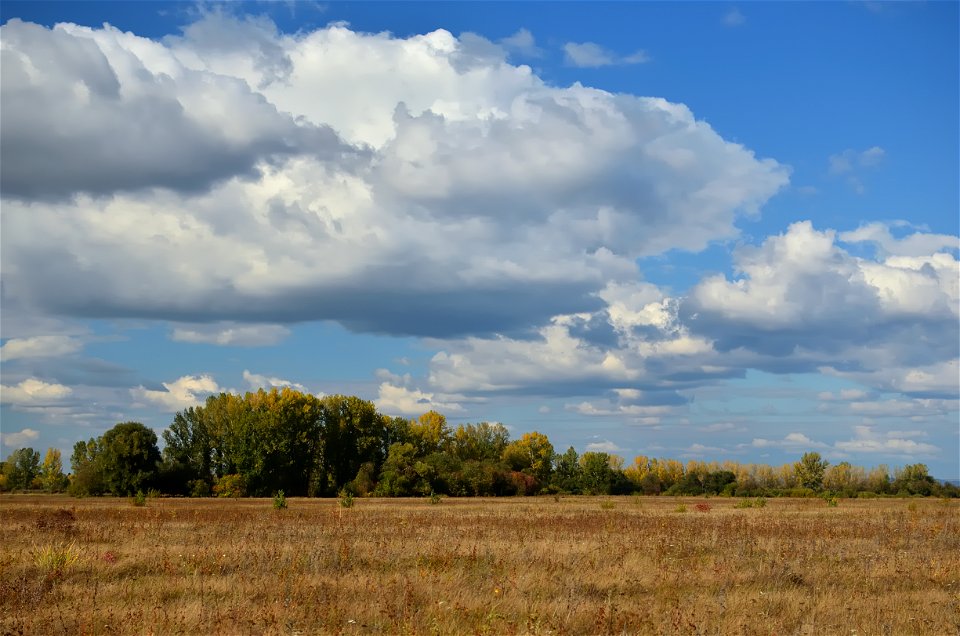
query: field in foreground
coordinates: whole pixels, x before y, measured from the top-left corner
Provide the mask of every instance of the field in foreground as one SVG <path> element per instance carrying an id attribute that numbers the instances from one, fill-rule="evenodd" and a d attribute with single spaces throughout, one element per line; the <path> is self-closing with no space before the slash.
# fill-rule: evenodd
<path id="1" fill-rule="evenodd" d="M 270 500 L 154 499 L 138 508 L 126 500 L 7 495 L 0 498 L 0 625 L 3 633 L 164 634 L 462 633 L 839 634 L 960 634 L 960 502 L 927 499 L 842 500 L 836 508 L 821 500 L 770 500 L 764 508 L 738 509 L 732 499 L 586 498 L 445 499 L 436 506 L 425 500 L 359 500 L 348 510 L 331 500 L 293 499 L 286 510 L 274 510 Z"/>

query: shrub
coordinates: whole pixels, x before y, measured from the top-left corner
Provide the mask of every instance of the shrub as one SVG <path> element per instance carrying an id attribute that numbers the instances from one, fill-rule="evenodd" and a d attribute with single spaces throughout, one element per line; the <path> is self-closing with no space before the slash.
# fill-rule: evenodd
<path id="1" fill-rule="evenodd" d="M 287 508 L 287 503 L 284 492 L 283 490 L 279 490 L 273 497 L 273 508 L 277 510 L 282 510 Z"/>
<path id="2" fill-rule="evenodd" d="M 189 493 L 191 497 L 200 498 L 207 497 L 210 495 L 211 491 L 210 487 L 207 481 L 202 479 L 199 479 L 188 482 Z"/>
<path id="3" fill-rule="evenodd" d="M 342 489 L 339 494 L 339 502 L 342 508 L 352 508 L 354 504 L 354 498 L 353 493 L 346 489 Z"/>
<path id="4" fill-rule="evenodd" d="M 142 490 L 138 490 L 135 495 L 131 500 L 132 504 L 135 506 L 146 506 L 146 498 L 147 498 L 145 494 Z"/>
<path id="5" fill-rule="evenodd" d="M 687 508 L 684 504 L 680 504 L 675 508 L 675 512 L 679 513 L 683 513 L 687 512 Z"/>
<path id="6" fill-rule="evenodd" d="M 242 497 L 246 495 L 246 482 L 242 474 L 228 474 L 221 477 L 213 488 L 213 492 L 219 497 Z"/>
<path id="7" fill-rule="evenodd" d="M 710 504 L 703 502 L 695 504 L 695 508 L 698 512 L 705 513 L 710 512 L 711 508 Z"/>
<path id="8" fill-rule="evenodd" d="M 604 500 L 599 503 L 601 509 L 609 510 L 610 509 L 614 509 L 616 504 L 612 501 L 608 500 Z"/>
<path id="9" fill-rule="evenodd" d="M 431 491 L 429 497 L 430 503 L 434 505 L 441 503 L 442 499 L 441 495 L 435 492 Z"/>
<path id="10" fill-rule="evenodd" d="M 76 563 L 80 559 L 80 554 L 74 543 L 61 543 L 48 545 L 43 547 L 35 548 L 33 552 L 34 563 L 49 577 L 55 577 L 60 575 L 68 568 Z"/>

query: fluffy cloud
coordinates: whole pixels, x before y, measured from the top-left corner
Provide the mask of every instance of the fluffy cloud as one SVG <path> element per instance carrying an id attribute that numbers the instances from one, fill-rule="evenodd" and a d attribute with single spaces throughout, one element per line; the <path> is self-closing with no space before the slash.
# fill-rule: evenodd
<path id="1" fill-rule="evenodd" d="M 588 42 L 579 43 L 569 42 L 563 46 L 566 62 L 570 65 L 583 68 L 592 68 L 623 64 L 637 64 L 649 62 L 650 58 L 645 51 L 639 50 L 630 55 L 622 57 L 596 43 Z"/>
<path id="2" fill-rule="evenodd" d="M 288 387 L 303 392 L 307 390 L 304 385 L 280 378 L 276 377 L 270 377 L 252 373 L 245 369 L 242 374 L 243 379 L 247 383 L 251 390 L 256 390 L 262 388 L 270 389 L 271 388 L 279 388 Z"/>
<path id="3" fill-rule="evenodd" d="M 2 436 L 3 445 L 12 448 L 24 447 L 31 442 L 39 438 L 39 431 L 29 428 L 25 428 L 17 432 L 4 434 Z"/>
<path id="4" fill-rule="evenodd" d="M 710 276 L 693 288 L 681 311 L 691 331 L 715 339 L 720 350 L 741 348 L 772 355 L 795 354 L 799 348 L 817 352 L 836 351 L 853 346 L 883 346 L 895 349 L 902 360 L 926 358 L 927 364 L 957 357 L 958 343 L 956 324 L 960 302 L 957 259 L 950 253 L 940 252 L 918 257 L 892 256 L 880 261 L 856 258 L 837 245 L 834 230 L 818 231 L 808 221 L 792 224 L 784 234 L 768 238 L 761 246 L 740 248 L 734 256 L 738 278 L 730 281 L 722 275 Z"/>
<path id="5" fill-rule="evenodd" d="M 28 378 L 15 385 L 0 385 L 0 403 L 18 406 L 32 406 L 49 404 L 70 396 L 73 391 L 70 387 L 56 383 L 48 383 L 35 378 Z"/>
<path id="6" fill-rule="evenodd" d="M 754 438 L 750 444 L 756 448 L 780 448 L 793 450 L 802 449 L 822 448 L 828 446 L 821 442 L 814 441 L 804 434 L 797 432 L 793 432 L 786 435 L 783 439 L 777 440 L 772 440 L 761 438 Z"/>
<path id="7" fill-rule="evenodd" d="M 49 335 L 10 339 L 0 347 L 0 361 L 10 361 L 20 358 L 57 357 L 71 354 L 80 350 L 84 344 L 78 339 L 63 335 Z"/>
<path id="8" fill-rule="evenodd" d="M 253 347 L 274 345 L 286 338 L 290 333 L 289 329 L 282 325 L 271 325 L 216 324 L 208 325 L 179 326 L 174 328 L 170 336 L 173 341 L 208 344 L 213 344 L 221 346 L 234 346 Z"/>
<path id="9" fill-rule="evenodd" d="M 395 385 L 388 382 L 384 382 L 379 385 L 378 396 L 374 402 L 380 411 L 389 414 L 396 414 L 412 416 L 419 415 L 431 410 L 445 413 L 462 411 L 463 407 L 455 402 L 446 402 L 435 399 L 434 394 L 422 391 L 418 389 Z"/>
<path id="10" fill-rule="evenodd" d="M 170 383 L 161 383 L 165 390 L 158 390 L 148 389 L 142 386 L 130 389 L 131 396 L 137 401 L 150 403 L 168 412 L 175 412 L 202 403 L 206 396 L 221 390 L 215 380 L 209 375 L 198 375 L 196 376 L 184 376 Z"/>
<path id="11" fill-rule="evenodd" d="M 946 249 L 955 250 L 960 249 L 960 237 L 920 232 L 915 232 L 900 238 L 894 237 L 890 224 L 876 222 L 863 225 L 855 230 L 839 233 L 838 240 L 848 243 L 870 243 L 876 245 L 884 256 L 910 257 L 914 258 L 928 256 Z"/>
<path id="12" fill-rule="evenodd" d="M 609 440 L 603 440 L 596 442 L 592 442 L 586 445 L 585 450 L 588 452 L 601 452 L 610 454 L 620 452 L 627 450 L 620 447 L 615 443 Z"/>
<path id="13" fill-rule="evenodd" d="M 891 431 L 885 434 L 878 433 L 869 426 L 855 426 L 854 430 L 855 436 L 849 440 L 836 442 L 835 447 L 839 450 L 845 452 L 880 454 L 895 456 L 927 456 L 939 453 L 939 449 L 933 445 L 906 438 L 918 432 L 912 431 Z"/>
<path id="14" fill-rule="evenodd" d="M 336 320 L 354 330 L 445 337 L 469 334 L 513 333 L 544 324 L 553 316 L 595 310 L 603 304 L 594 295 L 610 282 L 636 278 L 635 258 L 676 248 L 698 250 L 713 240 L 736 236 L 735 219 L 756 211 L 788 181 L 788 169 L 720 136 L 682 105 L 577 86 L 549 87 L 528 68 L 506 63 L 506 46 L 441 31 L 406 38 L 357 33 L 340 24 L 292 35 L 279 35 L 270 23 L 212 13 L 177 36 L 156 42 L 108 27 L 92 29 L 63 24 L 51 30 L 13 20 L 4 26 L 4 155 L 19 159 L 4 168 L 2 258 L 6 298 L 38 311 L 73 317 L 152 318 L 199 324 L 226 320 L 279 324 L 307 320 Z M 215 330 L 183 325 L 173 335 L 183 341 L 217 341 Z M 335 100 L 316 98 L 342 85 Z M 73 122 L 69 127 L 54 125 L 53 116 Z"/>
<path id="15" fill-rule="evenodd" d="M 612 283 L 596 294 L 603 306 L 595 312 L 554 316 L 547 325 L 519 337 L 471 338 L 436 343 L 443 349 L 430 360 L 429 386 L 444 391 L 599 395 L 613 390 L 618 398 L 606 403 L 588 399 L 574 406 L 580 414 L 630 416 L 641 403 L 626 399 L 631 391 L 645 394 L 646 406 L 662 403 L 681 404 L 688 398 L 676 398 L 718 380 L 741 376 L 749 368 L 775 373 L 820 372 L 848 378 L 875 390 L 901 392 L 917 398 L 956 398 L 959 300 L 957 260 L 946 250 L 912 257 L 883 251 L 874 258 L 856 257 L 841 247 L 833 230 L 818 231 L 808 222 L 800 222 L 758 246 L 743 246 L 736 252 L 737 278 L 730 280 L 721 275 L 706 278 L 684 297 L 672 297 L 648 282 Z M 916 245 L 951 247 L 943 241 L 919 234 L 898 239 L 905 252 L 916 252 Z M 868 389 L 847 389 L 820 397 L 825 401 L 862 401 L 870 395 Z"/>

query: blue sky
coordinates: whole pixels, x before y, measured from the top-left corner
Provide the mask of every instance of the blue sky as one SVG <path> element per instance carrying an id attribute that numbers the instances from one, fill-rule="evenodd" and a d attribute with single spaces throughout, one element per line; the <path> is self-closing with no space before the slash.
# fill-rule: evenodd
<path id="1" fill-rule="evenodd" d="M 454 422 L 501 421 L 515 433 L 546 432 L 557 447 L 693 459 L 785 463 L 809 450 L 862 465 L 925 463 L 941 478 L 960 478 L 958 430 L 958 219 L 959 195 L 958 3 L 252 3 L 248 4 L 4 2 L 2 6 L 2 252 L 2 455 L 20 446 L 69 448 L 121 421 L 138 420 L 162 430 L 176 412 L 218 391 L 289 385 L 313 392 L 360 394 L 391 414 L 413 416 L 434 407 Z"/>

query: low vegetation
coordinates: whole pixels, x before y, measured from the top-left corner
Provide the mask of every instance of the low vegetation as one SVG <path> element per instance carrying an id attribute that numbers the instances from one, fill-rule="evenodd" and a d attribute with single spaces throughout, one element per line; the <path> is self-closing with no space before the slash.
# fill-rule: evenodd
<path id="1" fill-rule="evenodd" d="M 287 498 L 288 509 L 276 514 L 269 499 L 153 499 L 143 508 L 119 498 L 74 499 L 53 495 L 2 495 L 0 522 L 0 632 L 16 634 L 399 634 L 622 634 L 955 634 L 960 628 L 960 501 L 921 499 L 845 499 L 835 508 L 818 498 L 769 500 L 763 508 L 740 509 L 735 498 L 610 497 L 601 499 L 574 496 L 509 498 L 447 498 L 438 506 L 425 499 L 359 499 L 348 509 L 333 499 Z M 703 514 L 675 514 L 680 505 Z"/>

